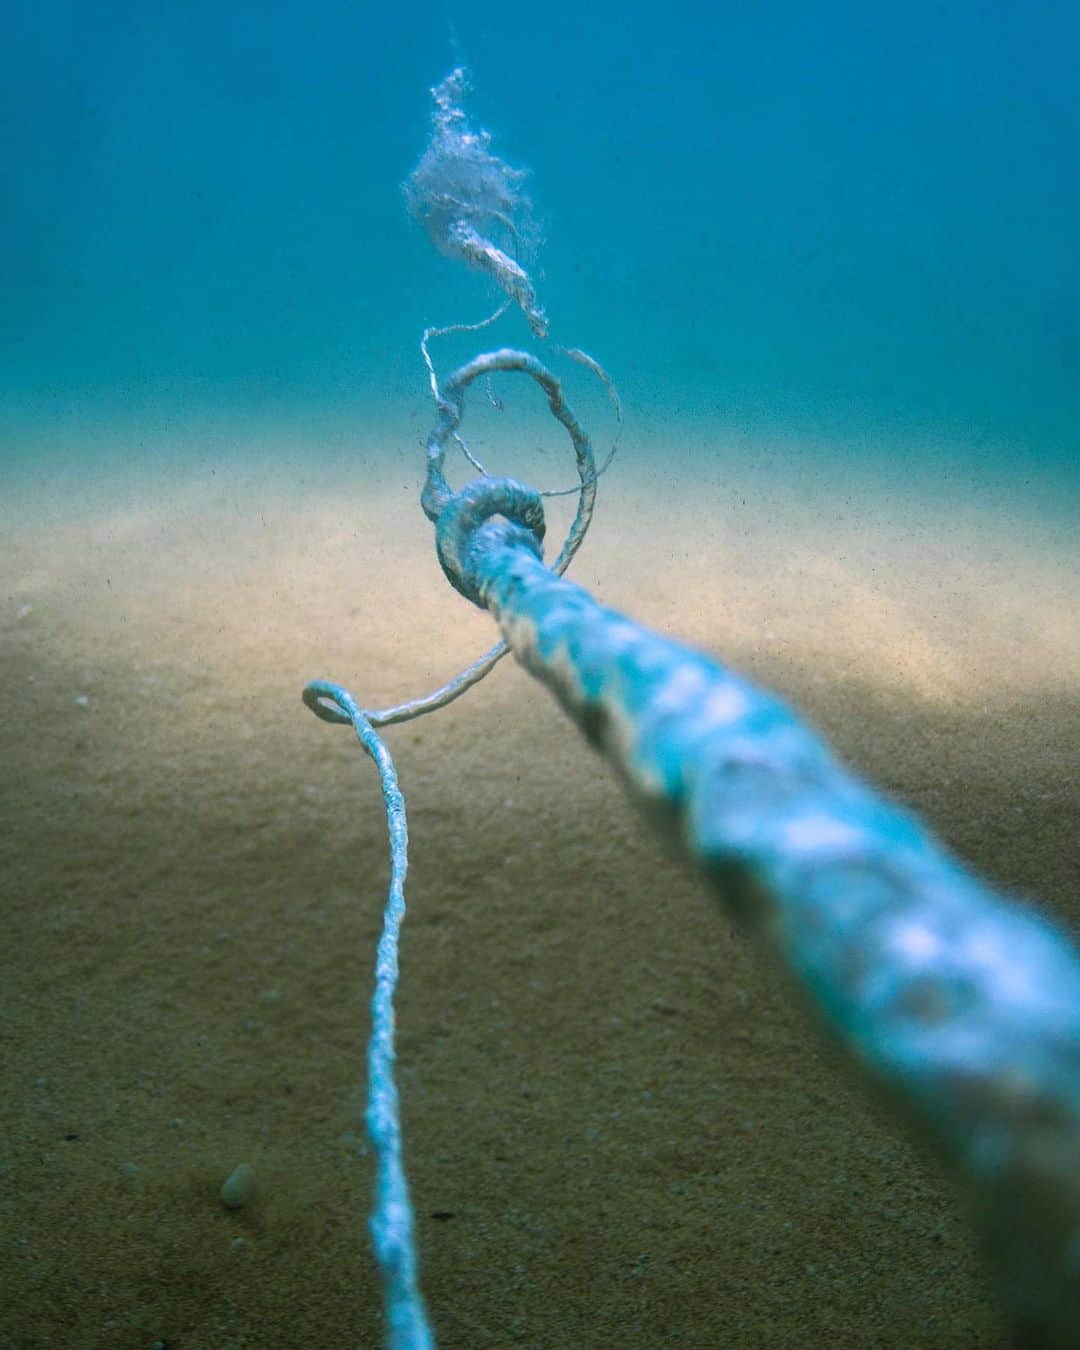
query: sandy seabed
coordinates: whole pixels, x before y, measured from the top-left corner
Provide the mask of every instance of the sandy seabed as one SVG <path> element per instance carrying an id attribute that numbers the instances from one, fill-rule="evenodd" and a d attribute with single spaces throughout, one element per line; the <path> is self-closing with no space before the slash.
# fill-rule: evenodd
<path id="1" fill-rule="evenodd" d="M 445 586 L 416 499 L 416 463 L 386 461 L 370 479 L 322 467 L 301 485 L 246 464 L 131 482 L 0 480 L 3 568 L 0 602 L 4 1059 L 0 1343 L 5 1347 L 378 1347 L 379 1296 L 366 1241 L 372 1164 L 363 1140 L 364 1039 L 388 862 L 379 782 L 348 730 L 318 723 L 298 701 L 309 677 L 340 678 L 369 707 L 429 690 L 490 645 L 493 625 Z M 425 1292 L 440 1347 L 997 1347 L 1004 1341 L 958 1198 L 938 1170 L 833 1062 L 780 977 L 643 826 L 607 769 L 524 672 L 505 661 L 482 687 L 439 715 L 388 731 L 409 806 L 411 858 L 398 1021 L 403 1117 Z M 1068 531 L 961 482 L 928 506 L 903 480 L 851 483 L 802 471 L 716 470 L 656 448 L 609 485 L 574 576 L 613 606 L 721 658 L 797 705 L 863 776 L 922 814 L 950 846 L 996 884 L 1033 897 L 1075 930 L 1080 643 Z M 254 1202 L 229 1212 L 217 1192 L 241 1160 L 258 1176 Z"/>

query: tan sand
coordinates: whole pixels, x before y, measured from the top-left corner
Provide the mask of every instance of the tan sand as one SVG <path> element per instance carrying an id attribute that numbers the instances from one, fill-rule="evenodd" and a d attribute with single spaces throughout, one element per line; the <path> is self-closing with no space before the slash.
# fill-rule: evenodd
<path id="1" fill-rule="evenodd" d="M 490 644 L 492 625 L 445 586 L 416 499 L 416 463 L 387 460 L 372 480 L 321 465 L 294 487 L 291 473 L 192 469 L 188 477 L 7 483 L 0 599 L 4 1064 L 0 1344 L 6 1347 L 377 1347 L 381 1321 L 366 1235 L 370 1172 L 361 1119 L 367 1004 L 388 865 L 378 780 L 348 731 L 322 725 L 300 706 L 300 687 L 316 674 L 342 679 L 370 707 L 425 692 Z M 941 1175 L 832 1063 L 778 976 L 642 827 L 606 769 L 523 672 L 506 661 L 483 686 L 442 714 L 387 733 L 408 799 L 412 848 L 399 1011 L 400 1085 L 426 1295 L 441 1347 L 993 1347 L 1004 1343 L 957 1198 Z M 1079 644 L 1067 534 L 1038 511 L 957 482 L 928 511 L 919 485 L 770 466 L 702 469 L 693 456 L 655 446 L 611 481 L 575 577 L 643 621 L 707 648 L 800 706 L 866 777 L 923 813 L 951 846 L 994 882 L 1035 896 L 1072 926 L 1080 924 L 1075 846 Z M 226 1210 L 217 1190 L 240 1161 L 255 1168 L 258 1196 L 247 1209 Z"/>

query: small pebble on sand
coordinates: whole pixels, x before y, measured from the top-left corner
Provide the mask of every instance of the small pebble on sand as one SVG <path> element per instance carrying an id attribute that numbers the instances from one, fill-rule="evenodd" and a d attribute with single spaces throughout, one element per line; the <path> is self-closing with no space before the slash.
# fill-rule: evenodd
<path id="1" fill-rule="evenodd" d="M 234 1170 L 222 1186 L 220 1192 L 220 1199 L 227 1208 L 238 1209 L 247 1204 L 253 1196 L 255 1187 L 255 1173 L 248 1163 L 240 1163 Z"/>

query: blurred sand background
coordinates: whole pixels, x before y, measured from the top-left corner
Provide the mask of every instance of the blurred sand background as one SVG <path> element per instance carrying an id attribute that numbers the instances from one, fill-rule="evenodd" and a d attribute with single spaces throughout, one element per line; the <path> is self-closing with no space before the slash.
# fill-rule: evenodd
<path id="1" fill-rule="evenodd" d="M 417 502 L 420 458 L 397 426 L 376 444 L 261 461 L 257 446 L 235 460 L 94 474 L 43 462 L 0 480 L 0 602 L 4 1058 L 0 1344 L 6 1347 L 377 1347 L 380 1313 L 366 1235 L 370 1172 L 362 1125 L 366 1009 L 389 864 L 378 779 L 348 730 L 321 725 L 299 703 L 302 684 L 318 674 L 341 680 L 374 708 L 428 691 L 490 645 L 494 628 L 445 585 Z M 422 1281 L 441 1347 L 995 1347 L 1003 1343 L 957 1198 L 937 1170 L 837 1069 L 772 969 L 642 827 L 611 776 L 542 691 L 508 660 L 478 690 L 440 714 L 387 732 L 408 801 L 411 853 L 398 1024 L 406 1155 L 418 1218 Z M 790 446 L 771 455 L 671 443 L 647 431 L 603 485 L 595 527 L 571 575 L 640 620 L 707 649 L 799 706 L 861 774 L 917 810 L 983 875 L 1080 925 L 1075 831 L 1080 645 L 1076 615 L 1075 499 L 1040 481 L 1009 495 L 974 469 L 952 475 L 904 460 L 865 474 Z M 256 1202 L 229 1213 L 217 1191 L 239 1161 L 256 1169 Z"/>

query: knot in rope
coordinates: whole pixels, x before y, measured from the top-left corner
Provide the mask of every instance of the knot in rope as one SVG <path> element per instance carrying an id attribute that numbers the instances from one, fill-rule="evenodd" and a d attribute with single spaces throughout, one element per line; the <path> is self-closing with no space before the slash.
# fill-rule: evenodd
<path id="1" fill-rule="evenodd" d="M 545 526 L 543 506 L 540 492 L 511 478 L 487 476 L 469 483 L 447 501 L 436 521 L 436 547 L 443 570 L 453 588 L 479 607 L 484 607 L 480 581 L 481 570 L 478 564 L 487 548 L 498 544 L 528 548 L 536 557 L 541 558 Z"/>

